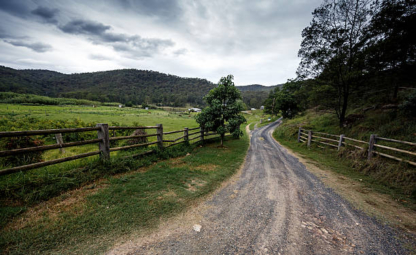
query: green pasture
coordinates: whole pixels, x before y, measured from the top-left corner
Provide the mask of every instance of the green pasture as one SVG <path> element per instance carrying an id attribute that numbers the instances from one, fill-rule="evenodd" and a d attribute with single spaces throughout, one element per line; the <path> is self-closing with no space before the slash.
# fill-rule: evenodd
<path id="1" fill-rule="evenodd" d="M 171 113 L 161 110 L 147 110 L 127 107 L 121 108 L 114 106 L 79 106 L 75 105 L 55 106 L 13 105 L 15 104 L 0 104 L 0 117 L 6 118 L 10 116 L 17 118 L 31 117 L 50 120 L 64 120 L 79 119 L 85 122 L 102 123 L 119 123 L 124 126 L 131 126 L 134 122 L 144 126 L 153 126 L 156 124 L 163 124 L 165 130 L 169 131 L 181 129 L 185 127 L 192 128 L 198 126 L 193 117 L 193 114 L 187 114 Z"/>

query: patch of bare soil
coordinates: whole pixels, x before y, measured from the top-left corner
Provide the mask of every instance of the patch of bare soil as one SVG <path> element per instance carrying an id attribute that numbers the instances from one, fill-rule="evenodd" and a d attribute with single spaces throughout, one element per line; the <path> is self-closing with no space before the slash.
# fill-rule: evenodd
<path id="1" fill-rule="evenodd" d="M 285 147 L 288 153 L 299 159 L 300 162 L 305 165 L 307 169 L 319 178 L 324 184 L 332 189 L 351 203 L 356 208 L 363 211 L 369 215 L 373 216 L 382 221 L 391 224 L 407 231 L 410 233 L 416 234 L 416 212 L 403 206 L 386 194 L 380 194 L 365 186 L 360 182 L 351 179 L 318 165 L 317 163 L 305 158 Z"/>

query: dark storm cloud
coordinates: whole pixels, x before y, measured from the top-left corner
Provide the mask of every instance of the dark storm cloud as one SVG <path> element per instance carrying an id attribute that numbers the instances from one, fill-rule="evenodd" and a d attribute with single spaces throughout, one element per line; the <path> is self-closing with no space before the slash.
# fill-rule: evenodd
<path id="1" fill-rule="evenodd" d="M 97 36 L 101 37 L 105 32 L 111 28 L 110 26 L 107 26 L 97 22 L 85 20 L 74 20 L 64 25 L 59 27 L 63 32 L 71 34 L 81 34 Z"/>
<path id="2" fill-rule="evenodd" d="M 174 42 L 170 40 L 165 40 L 154 38 L 143 38 L 137 35 L 133 35 L 119 34 L 110 32 L 111 28 L 112 27 L 98 22 L 87 20 L 74 20 L 62 26 L 58 26 L 59 29 L 65 33 L 79 35 L 87 35 L 91 41 L 92 41 L 96 44 L 110 44 L 116 52 L 128 52 L 134 57 L 150 57 L 164 48 L 174 46 Z"/>
<path id="3" fill-rule="evenodd" d="M 59 10 L 55 8 L 53 9 L 51 9 L 47 7 L 39 6 L 39 7 L 32 11 L 31 12 L 32 14 L 41 18 L 44 22 L 48 23 L 57 24 L 58 22 L 56 18 L 56 17 L 59 12 Z"/>
<path id="4" fill-rule="evenodd" d="M 27 4 L 27 1 L 15 0 L 0 0 L 0 10 L 13 15 L 16 16 L 22 17 L 26 17 L 29 15 L 30 11 L 30 10 Z"/>
<path id="5" fill-rule="evenodd" d="M 51 45 L 38 42 L 33 43 L 25 41 L 17 40 L 2 40 L 5 42 L 10 44 L 14 46 L 21 47 L 25 47 L 37 52 L 41 53 L 53 50 Z"/>

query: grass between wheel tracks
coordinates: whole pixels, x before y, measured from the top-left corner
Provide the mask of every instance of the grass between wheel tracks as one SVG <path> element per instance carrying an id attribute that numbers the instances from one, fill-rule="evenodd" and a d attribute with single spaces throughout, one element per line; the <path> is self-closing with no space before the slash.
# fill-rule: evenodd
<path id="1" fill-rule="evenodd" d="M 208 143 L 202 147 L 198 146 L 188 155 L 159 162 L 147 167 L 116 175 L 106 177 L 75 190 L 67 192 L 59 196 L 28 209 L 26 212 L 16 217 L 0 231 L 0 246 L 4 253 L 13 254 L 33 254 L 37 253 L 48 254 L 56 253 L 61 254 L 99 254 L 104 252 L 123 236 L 127 238 L 133 235 L 137 236 L 157 226 L 161 219 L 172 216 L 184 210 L 193 202 L 215 190 L 222 182 L 234 174 L 242 164 L 249 145 L 248 134 L 238 140 L 228 139 L 225 144 L 226 148 L 218 148 L 218 141 Z"/>

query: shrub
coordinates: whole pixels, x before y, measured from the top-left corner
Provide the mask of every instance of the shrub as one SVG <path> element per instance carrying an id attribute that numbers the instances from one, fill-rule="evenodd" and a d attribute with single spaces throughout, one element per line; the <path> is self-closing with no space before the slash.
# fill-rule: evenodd
<path id="1" fill-rule="evenodd" d="M 35 163 L 43 161 L 42 157 L 43 151 L 37 151 L 33 152 L 18 154 L 4 158 L 2 158 L 2 166 L 17 166 Z M 23 137 L 13 137 L 6 139 L 3 143 L 1 147 L 7 150 L 11 150 L 31 147 L 35 147 L 44 145 L 44 141 L 42 140 L 30 137 L 25 136 Z"/>
<path id="2" fill-rule="evenodd" d="M 403 114 L 408 116 L 415 117 L 416 117 L 416 92 L 413 92 L 413 93 L 409 95 L 405 101 L 399 106 L 399 108 Z"/>

